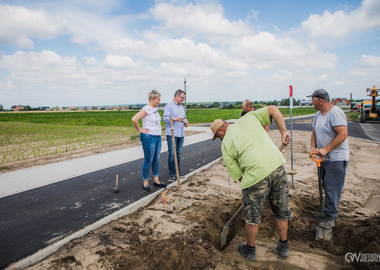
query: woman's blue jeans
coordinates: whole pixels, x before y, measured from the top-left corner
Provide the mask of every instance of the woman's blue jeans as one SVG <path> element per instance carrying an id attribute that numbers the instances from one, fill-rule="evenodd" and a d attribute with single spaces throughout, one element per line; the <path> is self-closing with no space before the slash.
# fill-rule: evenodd
<path id="1" fill-rule="evenodd" d="M 148 134 L 140 133 L 140 139 L 142 143 L 144 154 L 144 160 L 142 172 L 142 179 L 144 180 L 148 180 L 149 176 L 150 168 L 152 168 L 153 177 L 158 176 L 159 174 L 159 163 L 161 148 L 161 136 L 156 136 Z"/>

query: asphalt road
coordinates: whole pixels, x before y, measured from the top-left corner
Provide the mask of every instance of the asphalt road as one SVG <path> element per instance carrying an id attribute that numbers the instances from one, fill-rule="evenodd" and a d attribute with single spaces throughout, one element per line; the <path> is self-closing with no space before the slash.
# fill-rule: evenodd
<path id="1" fill-rule="evenodd" d="M 380 142 L 380 121 L 374 121 L 365 123 L 361 123 L 358 121 L 354 122 L 348 122 L 348 133 L 350 137 L 354 137 L 362 139 L 372 140 L 373 141 Z M 313 115 L 309 117 L 303 118 L 301 122 L 300 121 L 294 120 L 292 124 L 293 130 L 312 131 L 312 123 L 305 122 L 305 120 L 309 120 L 313 119 Z M 287 129 L 290 130 L 290 121 L 288 118 L 286 121 Z M 269 128 L 277 128 L 274 122 Z"/>
<path id="2" fill-rule="evenodd" d="M 147 192 L 142 190 L 141 177 L 142 159 L 130 162 L 87 174 L 56 183 L 6 197 L 0 199 L 0 269 L 4 268 L 11 263 L 26 257 L 79 230 L 137 201 L 147 195 Z M 181 163 L 182 171 L 186 174 L 215 160 L 221 156 L 219 139 L 213 142 L 209 140 L 183 147 L 182 162 Z M 372 140 L 380 142 L 380 123 L 369 123 L 361 124 L 357 122 L 349 122 L 348 126 L 349 136 Z M 168 178 L 167 163 L 167 152 L 161 154 L 160 165 L 160 179 L 163 180 Z M 311 123 L 293 122 L 293 130 L 312 131 Z M 116 174 L 119 174 L 119 184 L 120 190 L 118 194 L 112 192 Z M 290 130 L 290 121 L 286 120 L 287 125 Z"/>
<path id="3" fill-rule="evenodd" d="M 368 123 L 363 124 L 358 122 L 348 122 L 348 133 L 350 137 L 354 137 L 364 139 L 380 142 L 380 122 L 376 122 Z M 314 119 L 312 115 L 311 117 L 303 118 L 301 122 L 297 121 L 293 121 L 292 125 L 294 130 L 308 131 L 312 132 L 312 123 L 306 123 L 302 121 Z M 286 120 L 287 129 L 290 130 L 290 120 Z M 269 128 L 277 128 L 274 122 Z"/>
<path id="4" fill-rule="evenodd" d="M 380 143 L 380 121 L 368 121 L 365 123 L 356 123 L 360 125 L 365 132 L 368 137 L 372 140 L 376 141 Z"/>

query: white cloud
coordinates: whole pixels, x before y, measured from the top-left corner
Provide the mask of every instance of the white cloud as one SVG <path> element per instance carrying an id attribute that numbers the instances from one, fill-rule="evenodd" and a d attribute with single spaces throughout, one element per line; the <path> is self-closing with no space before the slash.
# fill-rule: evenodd
<path id="1" fill-rule="evenodd" d="M 72 35 L 71 41 L 83 45 L 93 43 L 100 44 L 101 48 L 105 44 L 110 40 L 121 39 L 125 36 L 125 34 L 122 28 L 116 20 L 109 19 L 99 14 L 88 13 L 88 11 L 67 9 L 60 11 L 65 17 L 68 21 L 67 28 L 68 33 Z"/>
<path id="2" fill-rule="evenodd" d="M 274 74 L 272 74 L 269 76 L 271 81 L 291 81 L 293 77 L 293 73 L 291 71 L 287 70 L 280 70 Z"/>
<path id="3" fill-rule="evenodd" d="M 195 62 L 199 64 L 205 64 L 217 61 L 220 56 L 215 48 L 213 48 L 207 44 L 201 43 L 196 44 L 193 40 L 185 38 L 180 39 L 162 39 L 155 42 L 151 42 L 149 50 L 146 54 L 151 60 L 155 60 L 157 62 L 171 62 L 180 64 L 181 63 Z"/>
<path id="4" fill-rule="evenodd" d="M 90 66 L 95 66 L 97 64 L 97 60 L 93 57 L 84 57 L 85 63 Z"/>
<path id="5" fill-rule="evenodd" d="M 362 55 L 359 61 L 358 60 L 359 65 L 353 67 L 348 73 L 350 76 L 361 77 L 367 78 L 367 79 L 371 81 L 375 80 L 379 80 L 380 78 L 377 74 L 380 74 L 380 57 L 378 57 L 370 55 Z M 374 74 L 376 74 L 376 78 L 373 77 Z"/>
<path id="6" fill-rule="evenodd" d="M 33 48 L 33 38 L 50 39 L 61 33 L 64 29 L 67 22 L 62 16 L 48 16 L 44 10 L 31 10 L 21 6 L 0 5 L 0 44 L 14 44 L 22 48 L 26 48 L 30 49 Z"/>
<path id="7" fill-rule="evenodd" d="M 3 55 L 0 60 L 0 66 L 5 69 L 12 71 L 12 75 L 11 78 L 14 84 L 30 87 L 31 86 L 39 86 L 44 85 L 47 87 L 61 87 L 65 88 L 65 84 L 72 86 L 72 82 L 85 76 L 80 64 L 75 57 L 62 57 L 54 52 L 50 51 L 43 51 L 39 53 L 32 52 L 28 53 L 18 51 L 12 55 Z"/>
<path id="8" fill-rule="evenodd" d="M 336 39 L 344 37 L 353 32 L 359 31 L 376 30 L 380 30 L 380 1 L 376 0 L 364 0 L 359 8 L 350 12 L 346 12 L 342 10 L 332 13 L 327 10 L 321 15 L 312 14 L 307 20 L 302 22 L 303 29 L 313 38 L 329 38 Z"/>
<path id="9" fill-rule="evenodd" d="M 65 0 L 64 3 L 65 7 L 70 7 L 70 9 L 80 9 L 97 13 L 106 13 L 111 12 L 119 8 L 121 4 L 120 0 L 83 0 L 79 1 L 75 0 Z"/>
<path id="10" fill-rule="evenodd" d="M 129 38 L 123 37 L 122 39 L 118 40 L 109 40 L 104 43 L 103 46 L 106 51 L 113 53 L 123 54 L 137 53 L 137 54 L 142 51 L 147 50 L 148 46 L 147 42 L 144 40 L 136 40 Z"/>
<path id="11" fill-rule="evenodd" d="M 213 38 L 230 36 L 240 36 L 251 32 L 250 26 L 244 20 L 230 21 L 223 17 L 223 6 L 216 4 L 193 4 L 191 3 L 184 6 L 177 6 L 167 3 L 157 3 L 150 11 L 154 18 L 155 19 L 163 23 L 164 30 L 174 31 L 175 33 L 187 36 L 196 36 L 208 39 Z"/>
<path id="12" fill-rule="evenodd" d="M 337 86 L 344 85 L 347 83 L 343 81 L 336 81 L 332 83 Z"/>
<path id="13" fill-rule="evenodd" d="M 108 54 L 103 62 L 103 65 L 106 67 L 114 68 L 118 69 L 125 68 L 132 68 L 135 64 L 132 58 L 127 56 L 122 56 L 118 55 Z"/>
<path id="14" fill-rule="evenodd" d="M 298 68 L 303 68 L 308 67 L 312 69 L 317 68 L 330 69 L 335 67 L 338 59 L 336 55 L 329 53 L 325 53 L 320 51 L 313 45 L 306 46 L 294 39 L 288 38 L 278 38 L 274 35 L 268 32 L 262 32 L 256 35 L 246 36 L 241 39 L 235 39 L 234 43 L 231 47 L 231 53 L 241 59 L 241 61 L 247 62 L 256 69 L 263 70 L 284 66 L 288 66 Z"/>
<path id="15" fill-rule="evenodd" d="M 368 68 L 380 68 L 380 57 L 373 56 L 371 55 L 362 55 L 361 57 L 360 64 Z"/>

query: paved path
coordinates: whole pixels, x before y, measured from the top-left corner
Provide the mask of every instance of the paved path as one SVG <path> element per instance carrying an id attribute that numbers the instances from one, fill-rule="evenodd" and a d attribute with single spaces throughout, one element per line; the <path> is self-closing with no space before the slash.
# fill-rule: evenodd
<path id="1" fill-rule="evenodd" d="M 362 124 L 358 121 L 353 122 L 348 122 L 348 132 L 350 137 L 353 137 L 380 142 L 380 121 L 376 122 L 374 121 Z M 293 129 L 295 130 L 312 131 L 312 123 L 302 123 L 295 121 L 293 124 Z M 315 116 L 305 116 L 303 117 L 298 117 L 294 120 L 311 120 Z M 290 120 L 286 118 L 286 124 L 288 129 L 290 129 Z M 276 128 L 275 124 L 271 124 L 271 128 Z"/>
<path id="2" fill-rule="evenodd" d="M 141 189 L 141 171 L 143 160 L 143 153 L 140 146 L 127 149 L 41 166 L 0 174 L 0 270 L 12 263 L 37 252 L 39 249 L 47 247 L 89 225 L 98 222 L 128 206 L 140 201 L 149 194 Z M 190 136 L 185 139 L 182 163 L 183 172 L 187 174 L 217 159 L 221 156 L 219 140 L 211 142 L 211 133 L 208 127 L 192 129 L 206 132 Z M 371 125 L 349 122 L 349 135 L 370 140 L 374 132 L 378 141 L 380 132 L 375 133 L 380 124 L 375 127 L 375 132 L 371 131 Z M 167 144 L 163 141 L 163 146 L 160 163 L 160 174 L 161 180 L 167 179 Z M 311 123 L 293 123 L 293 129 L 311 131 Z M 119 177 L 120 192 L 116 195 L 112 191 L 117 173 Z M 152 194 L 159 189 L 153 188 Z"/>
<path id="3" fill-rule="evenodd" d="M 360 125 L 360 126 L 364 131 L 367 137 L 368 137 L 372 140 L 376 141 L 380 143 L 380 121 L 369 121 L 365 123 L 356 123 Z"/>
<path id="4" fill-rule="evenodd" d="M 380 121 L 378 126 L 374 123 L 366 124 L 359 123 L 358 121 L 356 122 L 348 122 L 348 132 L 350 137 L 354 137 L 362 139 L 372 140 L 375 141 L 380 142 Z M 312 123 L 303 122 L 299 122 L 295 121 L 294 123 L 293 121 L 293 130 L 312 131 Z M 303 117 L 303 120 L 312 120 L 314 116 L 306 116 L 308 117 Z M 287 128 L 290 130 L 290 121 L 288 118 L 286 121 Z M 276 128 L 275 124 L 271 124 L 271 128 Z"/>
<path id="5" fill-rule="evenodd" d="M 143 151 L 141 146 L 138 146 L 125 149 L 69 160 L 61 162 L 28 168 L 6 173 L 0 174 L 0 198 L 18 193 L 24 191 L 58 182 L 99 170 L 115 166 L 143 158 Z M 211 131 L 206 127 L 192 127 L 188 129 L 191 130 L 201 132 L 201 133 L 187 137 L 185 140 L 184 146 L 207 140 L 211 138 Z M 165 140 L 162 144 L 162 148 L 161 152 L 167 152 L 167 144 Z"/>

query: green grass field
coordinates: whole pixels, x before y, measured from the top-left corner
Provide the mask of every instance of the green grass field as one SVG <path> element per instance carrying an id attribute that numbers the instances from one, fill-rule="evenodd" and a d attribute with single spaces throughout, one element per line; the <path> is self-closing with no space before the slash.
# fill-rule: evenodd
<path id="1" fill-rule="evenodd" d="M 125 142 L 128 140 L 138 140 L 138 133 L 134 128 L 130 118 L 138 111 L 91 111 L 87 112 L 30 112 L 0 113 L 0 160 L 2 168 L 6 168 L 8 163 L 66 153 L 73 153 L 79 150 L 93 149 L 97 147 L 117 145 Z M 187 116 L 188 120 L 191 124 L 202 123 L 210 123 L 215 119 L 235 119 L 240 117 L 241 109 L 200 109 L 198 110 L 187 110 Z M 293 110 L 293 116 L 316 113 L 313 108 L 297 108 Z M 280 109 L 285 117 L 289 116 L 289 109 Z M 162 128 L 166 126 L 162 121 Z M 164 111 L 160 111 L 161 116 Z"/>
<path id="2" fill-rule="evenodd" d="M 85 126 L 115 126 L 132 127 L 131 117 L 138 111 L 79 111 L 73 112 L 28 112 L 6 113 L 0 113 L 0 122 L 20 122 L 27 123 L 50 124 L 64 125 Z M 189 122 L 193 124 L 198 123 L 208 123 L 218 118 L 227 120 L 230 119 L 239 118 L 242 109 L 198 109 L 196 110 L 187 110 L 187 118 Z M 295 108 L 292 112 L 293 116 L 309 114 L 314 114 L 316 111 L 312 108 Z M 281 108 L 280 110 L 285 117 L 289 116 L 290 110 Z M 163 111 L 159 111 L 162 117 Z"/>

